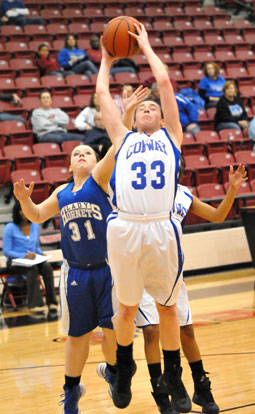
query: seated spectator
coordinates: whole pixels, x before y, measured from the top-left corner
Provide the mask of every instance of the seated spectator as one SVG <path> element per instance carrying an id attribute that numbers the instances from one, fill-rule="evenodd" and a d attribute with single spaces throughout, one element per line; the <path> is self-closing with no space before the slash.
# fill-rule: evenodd
<path id="1" fill-rule="evenodd" d="M 101 61 L 102 55 L 101 49 L 100 46 L 100 37 L 95 34 L 93 34 L 90 38 L 90 48 L 87 49 L 86 52 L 90 60 L 97 65 L 99 65 Z"/>
<path id="2" fill-rule="evenodd" d="M 39 25 L 43 25 L 43 21 L 41 17 L 29 18 L 25 17 L 30 15 L 28 9 L 21 0 L 2 0 L 1 6 L 0 11 L 1 9 L 1 24 L 16 25 L 23 27 L 27 25 L 33 25 L 31 24 Z"/>
<path id="3" fill-rule="evenodd" d="M 16 94 L 0 94 L 0 100 L 8 102 L 11 102 L 14 106 L 18 106 L 21 105 L 21 101 L 20 97 Z M 26 121 L 22 116 L 20 116 L 8 113 L 2 112 L 0 112 L 0 122 L 5 121 L 20 121 L 24 123 L 25 125 Z"/>
<path id="4" fill-rule="evenodd" d="M 226 81 L 223 87 L 223 95 L 219 100 L 217 104 L 217 108 L 215 116 L 215 128 L 217 132 L 224 129 L 235 129 L 240 130 L 248 127 L 248 117 L 242 100 L 237 94 L 237 89 L 234 81 Z"/>
<path id="5" fill-rule="evenodd" d="M 123 98 L 123 94 L 126 90 L 127 97 L 130 97 L 132 95 L 133 91 L 133 86 L 129 84 L 124 84 L 122 87 L 122 96 L 118 98 L 115 98 L 114 101 L 118 108 L 122 116 L 123 112 L 124 114 Z"/>
<path id="6" fill-rule="evenodd" d="M 85 138 L 83 142 L 86 145 L 92 146 L 95 151 L 99 153 L 100 157 L 102 159 L 110 147 L 112 145 L 108 134 L 104 125 L 101 112 L 97 112 L 94 117 L 94 127 L 86 131 Z"/>
<path id="7" fill-rule="evenodd" d="M 94 92 L 91 97 L 90 101 L 89 106 L 85 107 L 76 118 L 74 122 L 75 127 L 80 131 L 85 131 L 89 130 L 95 126 L 95 125 L 94 121 L 96 113 L 100 111 L 100 106 L 99 106 L 96 93 Z"/>
<path id="8" fill-rule="evenodd" d="M 143 82 L 143 86 L 148 87 L 150 90 L 152 86 L 152 84 L 156 82 L 156 80 L 154 76 L 151 76 Z M 176 82 L 171 78 L 170 73 L 169 76 L 169 77 L 173 88 L 176 93 L 178 92 L 178 86 Z M 169 68 L 167 64 L 164 64 L 165 67 L 168 72 L 169 73 Z"/>
<path id="9" fill-rule="evenodd" d="M 180 122 L 182 126 L 184 132 L 188 132 L 194 135 L 195 133 L 200 131 L 200 128 L 198 124 L 198 118 L 199 116 L 198 107 L 188 99 L 186 98 L 181 94 L 175 93 L 175 96 L 179 111 Z"/>
<path id="10" fill-rule="evenodd" d="M 249 128 L 249 136 L 252 140 L 254 142 L 253 151 L 255 151 L 255 116 L 250 123 Z"/>
<path id="11" fill-rule="evenodd" d="M 138 68 L 137 66 L 132 59 L 128 58 L 124 58 L 122 59 L 118 59 L 118 60 L 114 62 L 113 66 L 110 71 L 110 74 L 113 75 L 117 73 L 123 72 L 127 72 L 134 73 L 138 72 Z M 90 60 L 97 65 L 99 65 L 101 61 L 102 54 L 100 44 L 100 39 L 97 35 L 93 34 L 90 39 L 90 48 L 87 49 L 86 52 Z"/>
<path id="12" fill-rule="evenodd" d="M 52 108 L 52 96 L 49 90 L 45 89 L 40 93 L 39 98 L 41 104 L 41 108 L 33 110 L 31 119 L 32 127 L 34 133 L 37 137 L 40 142 L 50 142 L 61 143 L 68 140 L 83 140 L 84 136 L 79 134 L 73 133 L 69 133 L 66 128 L 69 122 L 69 116 L 65 112 L 58 108 Z"/>
<path id="13" fill-rule="evenodd" d="M 222 95 L 222 88 L 225 83 L 225 79 L 219 75 L 220 68 L 216 63 L 212 62 L 205 63 L 204 71 L 205 77 L 200 80 L 198 92 L 201 97 L 205 102 L 205 110 L 212 107 L 216 107 L 219 100 Z"/>
<path id="14" fill-rule="evenodd" d="M 94 63 L 89 59 L 87 53 L 83 50 L 79 49 L 77 46 L 77 41 L 74 35 L 68 34 L 65 39 L 65 44 L 63 49 L 61 49 L 58 55 L 58 62 L 62 69 L 69 72 L 69 74 L 84 74 L 89 77 L 93 74 L 98 73 L 98 70 Z"/>
<path id="15" fill-rule="evenodd" d="M 56 59 L 52 56 L 50 56 L 50 53 L 48 45 L 44 43 L 42 43 L 38 48 L 37 52 L 36 63 L 40 70 L 40 72 L 41 76 L 48 75 L 52 75 L 64 77 L 65 76 L 72 74 L 72 72 L 63 70 L 59 65 Z"/>
<path id="16" fill-rule="evenodd" d="M 21 209 L 20 203 L 16 202 L 12 209 L 13 222 L 8 223 L 4 228 L 3 237 L 3 252 L 7 259 L 7 266 L 8 272 L 21 276 L 25 275 L 27 287 L 27 301 L 29 312 L 40 312 L 44 310 L 44 303 L 38 278 L 38 274 L 42 275 L 44 282 L 46 293 L 46 302 L 50 312 L 57 312 L 57 302 L 55 294 L 53 272 L 51 265 L 46 261 L 38 265 L 35 265 L 28 267 L 12 265 L 12 259 L 21 258 L 34 259 L 37 254 L 43 254 L 39 246 L 39 236 L 40 228 L 38 224 L 32 223 L 26 218 Z"/>

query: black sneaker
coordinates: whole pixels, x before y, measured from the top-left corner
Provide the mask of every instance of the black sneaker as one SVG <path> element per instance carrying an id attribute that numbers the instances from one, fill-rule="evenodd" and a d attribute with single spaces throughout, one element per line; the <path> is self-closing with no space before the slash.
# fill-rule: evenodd
<path id="1" fill-rule="evenodd" d="M 117 363 L 116 368 L 117 373 L 112 392 L 112 398 L 115 406 L 119 408 L 126 408 L 129 404 L 131 400 L 132 396 L 131 389 L 131 381 L 137 369 L 135 361 L 134 361 L 128 366 Z"/>
<path id="2" fill-rule="evenodd" d="M 171 395 L 171 402 L 174 409 L 178 412 L 185 413 L 190 413 L 192 406 L 190 398 L 181 379 L 182 372 L 182 368 L 180 366 L 177 370 L 172 370 L 172 372 L 166 371 L 163 374 L 160 378 L 160 385 L 165 386 L 169 395 Z"/>
<path id="3" fill-rule="evenodd" d="M 159 384 L 159 378 L 155 381 L 151 381 L 152 386 L 154 392 L 151 393 L 158 407 L 160 413 L 163 414 L 179 414 L 173 408 L 169 399 L 169 397 L 166 388 Z"/>
<path id="4" fill-rule="evenodd" d="M 203 411 L 203 413 L 208 414 L 218 414 L 219 412 L 219 408 L 217 404 L 215 402 L 213 396 L 211 392 L 211 383 L 208 377 L 205 376 L 206 372 L 203 373 L 205 374 L 201 376 L 199 380 L 194 381 L 195 385 L 195 391 L 192 400 L 194 403 L 202 407 Z"/>

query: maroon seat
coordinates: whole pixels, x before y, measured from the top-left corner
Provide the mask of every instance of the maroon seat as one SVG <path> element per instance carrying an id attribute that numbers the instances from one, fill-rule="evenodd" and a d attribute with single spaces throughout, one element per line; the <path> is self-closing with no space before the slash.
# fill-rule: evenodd
<path id="1" fill-rule="evenodd" d="M 55 188 L 62 184 L 66 183 L 67 179 L 70 175 L 68 168 L 62 167 L 47 167 L 49 168 L 44 168 L 41 170 L 43 179 L 49 182 Z"/>
<path id="2" fill-rule="evenodd" d="M 40 158 L 33 154 L 30 147 L 26 145 L 7 145 L 3 150 L 4 156 L 12 160 L 13 163 L 16 170 L 21 169 L 34 169 L 39 171 L 40 169 Z"/>
<path id="3" fill-rule="evenodd" d="M 33 153 L 44 159 L 44 167 L 52 167 L 57 166 L 64 167 L 68 167 L 68 154 L 61 151 L 61 150 L 58 144 L 54 143 L 38 143 L 33 145 Z"/>

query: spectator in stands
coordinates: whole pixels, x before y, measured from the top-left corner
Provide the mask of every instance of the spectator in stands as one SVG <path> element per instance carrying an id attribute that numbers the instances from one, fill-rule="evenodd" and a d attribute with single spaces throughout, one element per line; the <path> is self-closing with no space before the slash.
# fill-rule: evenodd
<path id="1" fill-rule="evenodd" d="M 110 74 L 113 75 L 117 73 L 124 72 L 135 73 L 139 70 L 137 66 L 132 59 L 128 58 L 124 58 L 122 59 L 118 59 L 118 60 L 114 62 L 113 66 L 111 69 Z M 100 39 L 97 35 L 93 34 L 90 39 L 90 48 L 87 49 L 86 52 L 90 60 L 97 65 L 99 65 L 101 61 L 102 55 L 100 44 Z"/>
<path id="2" fill-rule="evenodd" d="M 148 87 L 150 90 L 152 86 L 156 81 L 156 80 L 154 76 L 151 76 L 143 82 L 143 86 Z M 176 82 L 171 78 L 170 73 L 169 76 L 172 86 L 174 90 L 174 92 L 178 93 L 178 86 Z M 169 68 L 167 64 L 164 64 L 165 67 L 169 74 Z"/>
<path id="3" fill-rule="evenodd" d="M 204 71 L 205 77 L 200 80 L 198 92 L 201 97 L 205 102 L 205 109 L 216 107 L 219 100 L 222 95 L 222 88 L 225 83 L 225 79 L 219 75 L 220 67 L 216 63 L 212 62 L 205 63 Z"/>
<path id="4" fill-rule="evenodd" d="M 98 70 L 94 63 L 89 59 L 87 53 L 83 50 L 82 50 L 77 47 L 77 40 L 73 34 L 68 34 L 65 39 L 65 44 L 63 49 L 61 49 L 58 55 L 58 61 L 59 65 L 63 68 L 63 70 L 71 72 L 77 74 L 84 74 L 89 77 L 93 74 L 98 73 Z"/>
<path id="5" fill-rule="evenodd" d="M 93 34 L 90 38 L 90 48 L 87 49 L 86 52 L 90 60 L 97 65 L 98 64 L 100 64 L 102 56 L 102 54 L 100 44 L 100 37 L 95 34 Z"/>
<path id="6" fill-rule="evenodd" d="M 100 111 L 100 108 L 98 102 L 96 93 L 94 92 L 91 97 L 90 101 L 89 106 L 85 107 L 76 118 L 74 122 L 75 127 L 80 131 L 85 131 L 89 130 L 95 126 L 94 120 L 95 118 L 96 113 Z"/>
<path id="7" fill-rule="evenodd" d="M 241 130 L 248 127 L 248 118 L 242 99 L 238 95 L 236 86 L 234 81 L 229 80 L 224 84 L 223 89 L 223 95 L 219 100 L 217 104 L 217 108 L 215 116 L 215 127 L 217 131 L 225 129 L 234 129 Z"/>
<path id="8" fill-rule="evenodd" d="M 249 136 L 254 143 L 253 147 L 253 151 L 255 151 L 255 116 L 250 123 L 249 128 Z"/>
<path id="9" fill-rule="evenodd" d="M 39 246 L 39 236 L 40 228 L 38 224 L 32 223 L 27 219 L 23 213 L 19 202 L 16 202 L 12 211 L 13 222 L 8 223 L 4 228 L 3 237 L 3 250 L 7 260 L 7 266 L 8 272 L 21 276 L 25 275 L 27 287 L 27 297 L 28 307 L 30 312 L 39 312 L 44 311 L 44 303 L 38 278 L 38 274 L 42 275 L 44 281 L 46 297 L 46 302 L 50 312 L 57 312 L 57 302 L 55 294 L 53 272 L 51 265 L 46 261 L 40 264 L 27 267 L 12 265 L 12 259 L 20 258 L 35 259 L 36 254 L 44 255 Z"/>
<path id="10" fill-rule="evenodd" d="M 94 117 L 94 125 L 91 129 L 87 130 L 85 135 L 84 144 L 87 145 L 91 146 L 95 151 L 99 153 L 99 154 L 102 159 L 110 147 L 111 146 L 111 142 L 108 134 L 104 125 L 101 112 L 97 112 Z"/>
<path id="11" fill-rule="evenodd" d="M 56 59 L 52 56 L 50 56 L 50 53 L 48 45 L 46 43 L 42 43 L 38 48 L 37 52 L 36 61 L 37 66 L 39 67 L 41 76 L 47 75 L 51 75 L 60 76 L 62 77 L 73 74 L 75 73 L 71 71 L 66 71 L 61 68 L 58 63 Z"/>
<path id="12" fill-rule="evenodd" d="M 73 133 L 68 133 L 66 129 L 69 122 L 69 116 L 65 112 L 58 108 L 52 108 L 52 96 L 50 90 L 45 89 L 39 94 L 39 99 L 41 104 L 41 108 L 33 109 L 31 120 L 33 131 L 36 135 L 40 143 L 41 142 L 50 142 L 61 143 L 68 140 L 83 140 L 84 136 L 79 134 Z"/>
<path id="13" fill-rule="evenodd" d="M 15 93 L 13 94 L 0 94 L 0 100 L 2 101 L 11 102 L 14 106 L 18 106 L 21 105 L 21 101 L 20 97 L 16 94 Z M 0 112 L 0 122 L 5 121 L 20 121 L 24 123 L 25 125 L 26 121 L 22 116 L 20 116 L 8 113 L 2 112 Z"/>
<path id="14" fill-rule="evenodd" d="M 179 111 L 180 122 L 182 126 L 184 132 L 188 132 L 192 134 L 193 135 L 201 130 L 198 124 L 198 120 L 199 114 L 197 106 L 188 99 L 181 94 L 175 93 L 175 96 L 177 103 Z"/>
<path id="15" fill-rule="evenodd" d="M 123 95 L 126 90 L 126 96 L 127 98 L 131 96 L 133 92 L 133 86 L 130 84 L 124 84 L 122 87 L 122 96 L 118 98 L 115 98 L 114 101 L 118 108 L 122 116 L 124 112 L 123 99 Z"/>
<path id="16" fill-rule="evenodd" d="M 0 9 L 1 15 L 1 20 L 2 24 L 17 25 L 22 27 L 33 24 L 38 25 L 42 25 L 43 21 L 41 17 L 28 18 L 29 14 L 29 10 L 28 9 L 21 0 L 2 0 Z"/>

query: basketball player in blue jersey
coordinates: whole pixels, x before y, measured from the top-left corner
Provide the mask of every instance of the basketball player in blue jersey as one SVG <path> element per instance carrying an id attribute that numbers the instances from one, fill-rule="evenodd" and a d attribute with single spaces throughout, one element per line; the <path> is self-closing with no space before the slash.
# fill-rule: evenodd
<path id="1" fill-rule="evenodd" d="M 70 156 L 70 172 L 72 173 L 71 182 L 58 187 L 49 198 L 39 205 L 35 205 L 30 198 L 33 190 L 33 183 L 27 188 L 22 180 L 14 184 L 14 194 L 21 204 L 24 213 L 33 222 L 41 223 L 60 212 L 61 246 L 63 251 L 64 261 L 61 270 L 60 287 L 62 322 L 64 332 L 68 335 L 66 346 L 65 383 L 64 414 L 76 414 L 80 412 L 78 406 L 79 399 L 85 392 L 85 387 L 80 382 L 81 375 L 88 356 L 90 332 L 97 326 L 103 327 L 103 342 L 102 347 L 107 363 L 108 371 L 115 373 L 116 345 L 116 339 L 111 320 L 113 313 L 114 294 L 110 270 L 105 261 L 106 251 L 106 218 L 112 209 L 107 194 L 108 181 L 112 173 L 115 161 L 113 146 L 98 164 L 96 155 L 93 149 L 85 145 L 80 145 L 73 150 Z M 132 113 L 137 104 L 143 101 L 148 92 L 147 88 L 139 87 L 131 97 L 127 98 L 126 109 Z"/>
<path id="2" fill-rule="evenodd" d="M 96 91 L 106 129 L 116 149 L 116 162 L 111 184 L 113 191 L 113 202 L 118 208 L 108 219 L 107 236 L 109 262 L 116 287 L 118 299 L 120 303 L 116 319 L 117 351 L 117 373 L 112 395 L 114 404 L 119 408 L 127 408 L 131 399 L 131 380 L 136 370 L 136 365 L 133 359 L 134 320 L 145 288 L 156 301 L 160 319 L 160 339 L 164 356 L 164 372 L 160 381 L 165 384 L 172 399 L 173 406 L 176 411 L 185 413 L 191 410 L 191 401 L 181 380 L 180 351 L 180 331 L 176 307 L 176 303 L 181 284 L 182 258 L 178 233 L 175 225 L 171 218 L 174 199 L 176 193 L 182 137 L 182 130 L 179 120 L 179 114 L 172 86 L 167 72 L 162 62 L 151 48 L 145 27 L 141 24 L 136 27 L 138 35 L 134 35 L 152 70 L 159 88 L 165 127 L 162 128 L 163 122 L 159 105 L 152 101 L 145 101 L 138 106 L 136 112 L 136 123 L 137 133 L 133 133 L 124 126 L 117 108 L 114 104 L 109 89 L 109 76 L 112 60 L 102 45 L 102 59 L 97 81 Z"/>

